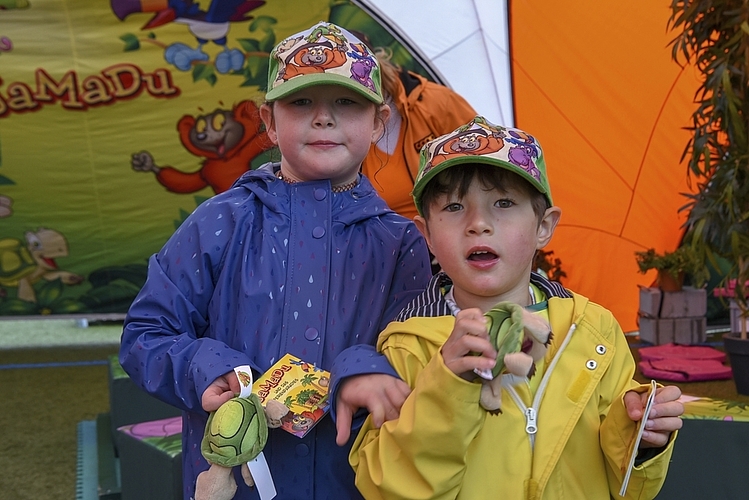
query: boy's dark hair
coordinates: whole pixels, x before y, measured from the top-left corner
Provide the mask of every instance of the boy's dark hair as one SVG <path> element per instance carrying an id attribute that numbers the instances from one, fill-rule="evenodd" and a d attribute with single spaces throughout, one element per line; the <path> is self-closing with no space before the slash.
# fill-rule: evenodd
<path id="1" fill-rule="evenodd" d="M 540 223 L 547 209 L 551 206 L 545 195 L 539 191 L 518 174 L 492 165 L 472 163 L 460 165 L 460 168 L 448 168 L 438 174 L 424 187 L 422 195 L 423 216 L 427 220 L 429 219 L 431 206 L 439 195 L 451 194 L 456 193 L 460 199 L 465 196 L 474 178 L 478 179 L 485 187 L 505 192 L 510 188 L 520 189 L 530 196 L 533 210 Z"/>

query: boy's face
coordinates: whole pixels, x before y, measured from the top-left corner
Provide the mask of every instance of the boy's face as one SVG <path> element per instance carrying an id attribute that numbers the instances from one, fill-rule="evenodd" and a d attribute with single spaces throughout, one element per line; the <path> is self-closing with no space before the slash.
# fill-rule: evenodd
<path id="1" fill-rule="evenodd" d="M 372 142 L 378 139 L 383 132 L 385 122 L 390 114 L 387 106 L 378 107 L 359 93 L 338 85 L 317 85 L 299 91 L 275 102 L 273 106 L 261 105 L 261 115 L 271 140 L 278 145 L 282 156 L 281 163 L 284 174 L 301 181 L 328 179 L 335 185 L 349 182 L 355 178 Z"/>
<path id="2" fill-rule="evenodd" d="M 485 312 L 498 302 L 506 300 L 523 305 L 529 305 L 528 285 L 535 251 L 548 243 L 561 213 L 558 207 L 547 209 L 541 224 L 533 210 L 530 195 L 521 188 L 511 187 L 505 192 L 485 186 L 475 178 L 464 198 L 459 199 L 457 194 L 441 194 L 425 209 L 429 211 L 429 221 L 417 216 L 415 222 L 427 240 L 430 249 L 443 269 L 453 281 L 454 296 L 459 308 L 478 307 Z"/>

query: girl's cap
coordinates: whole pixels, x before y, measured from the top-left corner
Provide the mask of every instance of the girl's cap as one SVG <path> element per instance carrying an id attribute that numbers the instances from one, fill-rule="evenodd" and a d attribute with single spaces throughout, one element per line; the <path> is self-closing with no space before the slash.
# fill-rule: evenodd
<path id="1" fill-rule="evenodd" d="M 525 179 L 540 192 L 545 195 L 549 203 L 553 205 L 543 152 L 539 144 L 533 136 L 519 129 L 494 125 L 481 116 L 476 116 L 472 121 L 447 134 L 432 140 L 425 144 L 421 150 L 419 170 L 412 193 L 418 213 L 423 216 L 421 201 L 423 191 L 428 182 L 440 172 L 455 165 L 470 163 L 488 164 L 514 172 Z"/>
<path id="2" fill-rule="evenodd" d="M 360 93 L 376 104 L 383 104 L 380 75 L 380 67 L 376 56 L 362 41 L 348 31 L 334 24 L 321 21 L 311 28 L 291 36 L 280 42 L 271 52 L 266 101 L 271 102 L 313 85 L 335 84 L 344 86 Z"/>

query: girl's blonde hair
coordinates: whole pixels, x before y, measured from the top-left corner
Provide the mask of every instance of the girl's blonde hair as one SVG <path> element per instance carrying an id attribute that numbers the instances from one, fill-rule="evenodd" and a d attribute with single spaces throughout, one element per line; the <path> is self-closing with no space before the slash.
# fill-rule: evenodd
<path id="1" fill-rule="evenodd" d="M 381 72 L 380 72 L 382 88 L 385 94 L 392 96 L 397 94 L 397 86 L 396 84 L 399 79 L 399 74 L 402 70 L 402 68 L 391 61 L 392 55 L 392 50 L 388 48 L 378 47 L 374 51 L 380 65 Z"/>

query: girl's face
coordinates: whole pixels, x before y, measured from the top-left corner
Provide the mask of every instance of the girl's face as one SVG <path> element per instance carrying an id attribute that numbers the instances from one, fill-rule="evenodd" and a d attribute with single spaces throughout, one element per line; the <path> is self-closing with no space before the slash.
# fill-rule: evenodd
<path id="1" fill-rule="evenodd" d="M 316 85 L 299 91 L 277 101 L 272 105 L 265 104 L 261 107 L 260 112 L 271 140 L 278 145 L 281 155 L 281 165 L 284 175 L 300 181 L 329 179 L 333 185 L 349 183 L 354 180 L 370 147 L 383 133 L 384 125 L 389 117 L 389 108 L 385 105 L 379 107 L 355 91 L 339 85 Z"/>

